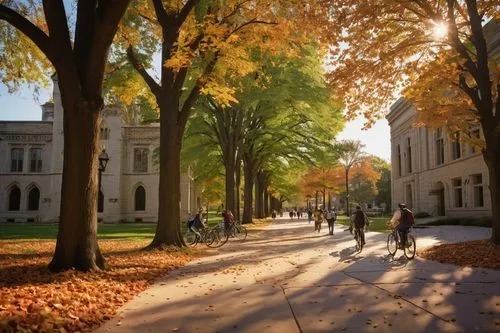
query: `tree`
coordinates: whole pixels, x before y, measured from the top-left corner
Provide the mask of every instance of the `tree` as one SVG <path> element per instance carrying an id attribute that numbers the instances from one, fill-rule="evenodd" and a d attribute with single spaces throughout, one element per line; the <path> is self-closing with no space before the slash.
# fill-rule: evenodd
<path id="1" fill-rule="evenodd" d="M 379 179 L 376 182 L 376 187 L 377 193 L 376 198 L 376 202 L 379 207 L 384 207 L 385 203 L 385 208 L 384 213 L 390 213 L 392 199 L 391 198 L 391 165 L 385 160 L 379 157 L 375 156 L 371 156 L 372 163 L 373 167 L 380 175 Z"/>
<path id="2" fill-rule="evenodd" d="M 343 166 L 345 173 L 345 180 L 346 202 L 346 215 L 349 216 L 349 173 L 351 169 L 355 164 L 359 163 L 364 156 L 365 155 L 363 151 L 364 145 L 363 146 L 359 140 L 346 140 L 338 142 L 336 146 L 339 152 L 339 163 Z"/>
<path id="3" fill-rule="evenodd" d="M 351 172 L 352 176 L 350 184 L 351 188 L 351 194 L 354 201 L 358 203 L 367 203 L 371 204 L 375 199 L 378 192 L 376 185 L 381 175 L 375 166 L 375 157 L 369 156 L 362 159 L 352 167 Z"/>
<path id="4" fill-rule="evenodd" d="M 28 57 L 38 57 L 32 52 L 41 52 L 56 70 L 64 113 L 64 155 L 61 197 L 60 220 L 55 253 L 49 267 L 53 272 L 74 268 L 84 271 L 106 268 L 106 263 L 99 249 L 97 241 L 97 162 L 100 151 L 98 135 L 100 124 L 99 113 L 103 107 L 102 87 L 108 51 L 115 35 L 119 22 L 130 0 L 86 1 L 77 1 L 75 20 L 71 22 L 63 0 L 45 0 L 41 2 L 34 1 L 0 1 L 0 14 L 2 45 L 8 45 L 4 50 L 9 51 L 13 49 L 10 43 L 15 43 L 19 40 L 26 42 L 5 23 L 15 28 L 33 43 L 39 49 L 28 48 Z M 5 54 L 2 58 L 20 59 L 26 52 L 19 54 Z M 31 72 L 24 80 L 36 81 L 41 78 Z M 4 66 L 10 60 L 0 62 L 0 66 Z M 1 68 L 7 72 L 13 68 Z M 13 74 L 9 73 L 6 79 L 10 79 Z"/>
<path id="5" fill-rule="evenodd" d="M 493 221 L 492 240 L 495 244 L 500 244 L 500 136 L 500 118 L 495 111 L 500 109 L 499 59 L 494 59 L 493 43 L 488 44 L 496 30 L 500 16 L 499 1 L 455 0 L 398 1 L 394 0 L 366 1 L 359 5 L 354 5 L 349 0 L 329 2 L 338 29 L 332 29 L 330 36 L 335 46 L 332 61 L 336 64 L 331 76 L 331 82 L 346 101 L 351 118 L 361 112 L 372 122 L 386 110 L 394 90 L 404 90 L 406 96 L 416 104 L 417 110 L 426 120 L 443 118 L 469 126 L 472 120 L 480 124 L 484 134 L 483 156 L 489 171 Z"/>
<path id="6" fill-rule="evenodd" d="M 159 209 L 157 229 L 153 240 L 148 248 L 156 248 L 165 244 L 183 246 L 183 241 L 180 232 L 180 210 L 178 205 L 180 198 L 180 154 L 182 139 L 192 108 L 200 95 L 212 95 L 222 106 L 236 101 L 233 95 L 236 89 L 218 83 L 227 75 L 242 76 L 253 70 L 246 51 L 250 45 L 274 51 L 287 50 L 292 43 L 299 42 L 305 32 L 315 34 L 323 26 L 318 24 L 322 20 L 309 21 L 323 11 L 321 7 L 313 2 L 308 6 L 292 1 L 279 1 L 261 0 L 257 1 L 235 0 L 230 1 L 202 0 L 172 1 L 153 0 L 150 2 L 137 0 L 137 6 L 132 6 L 122 31 L 135 32 L 133 36 L 126 35 L 121 44 L 125 50 L 131 64 L 142 77 L 154 96 L 160 113 L 160 154 Z M 142 48 L 155 44 L 148 41 L 156 38 L 161 41 L 159 52 L 162 66 L 157 81 L 147 69 L 152 67 L 152 58 L 144 55 Z"/>

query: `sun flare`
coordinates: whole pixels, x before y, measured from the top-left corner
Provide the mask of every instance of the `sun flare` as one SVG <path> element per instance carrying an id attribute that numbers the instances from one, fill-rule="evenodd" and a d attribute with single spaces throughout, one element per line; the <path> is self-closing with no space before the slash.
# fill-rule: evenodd
<path id="1" fill-rule="evenodd" d="M 448 32 L 448 29 L 446 23 L 442 22 L 436 22 L 438 23 L 433 23 L 433 35 L 436 37 L 440 39 L 445 38 Z"/>

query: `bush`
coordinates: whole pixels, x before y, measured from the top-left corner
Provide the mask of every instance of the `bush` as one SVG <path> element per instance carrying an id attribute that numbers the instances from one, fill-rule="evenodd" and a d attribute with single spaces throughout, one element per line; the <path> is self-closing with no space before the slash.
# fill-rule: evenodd
<path id="1" fill-rule="evenodd" d="M 492 228 L 492 217 L 481 217 L 477 218 L 471 217 L 447 217 L 449 218 L 439 219 L 425 224 L 432 226 L 447 225 L 453 225 L 470 226 L 487 227 Z"/>
<path id="2" fill-rule="evenodd" d="M 431 217 L 431 215 L 429 213 L 425 212 L 416 212 L 418 213 L 414 214 L 414 217 L 417 218 L 424 218 Z"/>

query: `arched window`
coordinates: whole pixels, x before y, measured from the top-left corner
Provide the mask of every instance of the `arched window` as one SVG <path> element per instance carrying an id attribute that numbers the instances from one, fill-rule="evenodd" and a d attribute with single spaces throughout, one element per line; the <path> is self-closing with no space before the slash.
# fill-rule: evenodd
<path id="1" fill-rule="evenodd" d="M 39 210 L 40 192 L 40 191 L 37 187 L 33 187 L 29 192 L 28 197 L 28 210 L 31 211 L 37 211 Z"/>
<path id="2" fill-rule="evenodd" d="M 104 196 L 101 190 L 100 192 L 99 190 L 98 195 L 98 213 L 102 213 L 103 212 L 104 204 Z"/>
<path id="3" fill-rule="evenodd" d="M 135 192 L 135 210 L 138 211 L 145 211 L 146 203 L 146 194 L 145 190 L 143 186 L 138 186 Z"/>
<path id="4" fill-rule="evenodd" d="M 20 189 L 16 186 L 15 186 L 11 188 L 9 195 L 9 211 L 19 211 L 20 209 L 21 193 Z"/>

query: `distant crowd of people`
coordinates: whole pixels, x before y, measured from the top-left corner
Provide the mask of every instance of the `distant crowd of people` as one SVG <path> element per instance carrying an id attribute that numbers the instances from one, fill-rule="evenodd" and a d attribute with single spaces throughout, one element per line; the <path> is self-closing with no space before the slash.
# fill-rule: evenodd
<path id="1" fill-rule="evenodd" d="M 313 210 L 312 208 L 306 209 L 292 209 L 288 212 L 290 219 L 296 218 L 300 220 L 304 214 L 307 214 L 309 224 L 314 223 L 314 231 L 320 232 L 322 223 L 326 220 L 328 224 L 328 229 L 329 235 L 334 235 L 334 226 L 337 219 L 337 211 L 334 207 L 323 209 L 319 207 Z M 412 212 L 407 208 L 405 204 L 401 203 L 390 222 L 393 228 L 397 230 L 401 241 L 401 246 L 405 246 L 407 233 L 414 223 L 414 217 Z M 350 226 L 348 230 L 352 233 L 354 231 L 360 235 L 362 244 L 365 245 L 365 230 L 369 225 L 369 220 L 366 214 L 358 204 L 350 217 Z M 279 213 L 274 209 L 272 213 L 272 218 L 275 219 L 278 214 L 283 217 L 283 213 L 280 209 Z"/>

